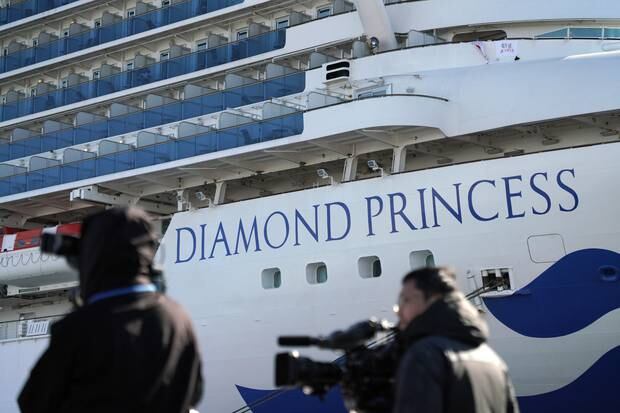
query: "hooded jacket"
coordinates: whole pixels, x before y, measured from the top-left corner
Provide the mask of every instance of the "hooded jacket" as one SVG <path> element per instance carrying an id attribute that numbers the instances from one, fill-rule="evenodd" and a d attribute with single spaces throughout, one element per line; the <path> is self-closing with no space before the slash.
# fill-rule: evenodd
<path id="1" fill-rule="evenodd" d="M 112 209 L 86 219 L 83 225 L 79 260 L 81 295 L 86 304 L 52 325 L 49 347 L 32 370 L 18 400 L 22 413 L 83 413 L 185 413 L 200 400 L 202 392 L 201 362 L 195 335 L 189 318 L 180 306 L 159 292 L 136 292 L 92 300 L 100 293 L 106 293 L 148 282 L 155 249 L 155 239 L 146 215 L 141 211 L 133 209 Z"/>
<path id="2" fill-rule="evenodd" d="M 518 407 L 505 363 L 486 343 L 488 336 L 487 326 L 478 314 L 477 310 L 459 293 L 454 292 L 446 295 L 433 303 L 427 310 L 412 321 L 403 333 L 402 338 L 406 349 L 397 371 L 394 413 L 424 413 L 428 412 L 463 413 L 518 413 Z"/>

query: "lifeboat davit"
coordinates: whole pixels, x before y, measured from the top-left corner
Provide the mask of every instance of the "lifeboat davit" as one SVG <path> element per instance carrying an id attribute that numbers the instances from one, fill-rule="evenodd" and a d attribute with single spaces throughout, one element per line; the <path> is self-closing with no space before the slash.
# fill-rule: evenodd
<path id="1" fill-rule="evenodd" d="M 47 254 L 42 254 L 40 250 L 41 235 L 44 228 L 22 231 L 11 234 L 0 235 L 0 284 L 7 287 L 2 291 L 8 296 L 39 293 L 47 291 L 70 288 L 77 285 L 77 273 L 69 266 L 64 258 Z M 74 223 L 45 229 L 46 232 L 54 232 L 69 235 L 79 236 L 82 224 Z"/>

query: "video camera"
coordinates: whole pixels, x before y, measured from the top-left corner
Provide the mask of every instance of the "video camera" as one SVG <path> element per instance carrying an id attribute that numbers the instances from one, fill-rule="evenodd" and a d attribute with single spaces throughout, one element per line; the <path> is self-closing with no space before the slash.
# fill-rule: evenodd
<path id="1" fill-rule="evenodd" d="M 297 352 L 276 354 L 275 375 L 276 386 L 292 387 L 301 386 L 305 393 L 322 397 L 334 386 L 340 384 L 346 408 L 357 413 L 388 413 L 392 411 L 393 384 L 401 352 L 396 330 L 389 322 L 372 319 L 358 323 L 343 331 L 336 331 L 326 337 L 292 336 L 280 336 L 278 342 L 282 346 L 315 346 L 319 348 L 344 351 L 344 356 L 331 363 L 314 361 L 306 357 L 300 357 Z M 385 336 L 376 341 L 366 345 L 367 341 L 380 332 L 387 332 Z"/>
<path id="2" fill-rule="evenodd" d="M 81 250 L 81 242 L 80 238 L 70 235 L 55 233 L 49 233 L 43 232 L 41 236 L 40 250 L 43 253 L 61 256 L 65 258 L 70 266 L 77 270 L 79 257 Z M 166 284 L 163 272 L 159 269 L 151 265 L 149 277 L 156 287 L 159 292 L 166 292 Z M 77 290 L 73 292 L 77 294 Z"/>

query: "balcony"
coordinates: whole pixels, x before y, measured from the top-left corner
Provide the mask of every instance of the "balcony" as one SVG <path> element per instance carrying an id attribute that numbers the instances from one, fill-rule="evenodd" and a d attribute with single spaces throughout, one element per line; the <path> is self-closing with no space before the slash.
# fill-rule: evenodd
<path id="1" fill-rule="evenodd" d="M 286 41 L 286 29 L 279 29 L 204 50 L 186 54 L 173 58 L 131 70 L 125 71 L 95 80 L 83 82 L 47 93 L 39 94 L 29 98 L 19 99 L 0 105 L 0 120 L 5 121 L 70 104 L 168 79 L 253 56 L 283 48 Z"/>
<path id="2" fill-rule="evenodd" d="M 4 25 L 34 15 L 75 2 L 76 0 L 25 0 L 20 2 L 14 2 L 9 6 L 0 8 L 0 25 Z"/>
<path id="3" fill-rule="evenodd" d="M 53 39 L 52 35 L 45 33 L 39 42 L 37 46 L 18 50 L 0 58 L 0 73 L 4 73 L 44 61 L 62 56 L 84 49 L 123 38 L 227 7 L 242 3 L 244 0 L 189 0 L 150 11 L 125 19 L 88 30 L 80 31 L 83 26 L 75 24 L 69 29 L 70 35 L 59 39 Z M 104 17 L 111 21 L 117 16 L 108 13 Z M 70 33 L 74 30 L 78 33 Z"/>
<path id="4" fill-rule="evenodd" d="M 110 137 L 222 111 L 226 109 L 247 105 L 302 92 L 305 87 L 305 73 L 299 72 L 291 74 L 270 78 L 265 81 L 189 97 L 183 100 L 165 104 L 102 120 L 97 116 L 89 116 L 98 120 L 36 136 L 17 140 L 8 144 L 0 144 L 0 161 L 6 161 Z"/>
<path id="5" fill-rule="evenodd" d="M 120 172 L 159 164 L 243 146 L 301 134 L 304 128 L 302 112 L 293 111 L 286 107 L 285 114 L 254 121 L 243 120 L 241 115 L 227 114 L 231 118 L 242 118 L 237 122 L 225 122 L 229 127 L 213 130 L 204 126 L 192 125 L 194 130 L 205 130 L 198 133 L 173 139 L 162 135 L 147 134 L 146 139 L 135 147 L 117 142 L 107 141 L 100 143 L 98 156 L 93 153 L 74 150 L 65 151 L 63 164 L 56 160 L 35 157 L 31 158 L 31 167 L 29 172 L 0 178 L 0 196 L 5 196 Z"/>

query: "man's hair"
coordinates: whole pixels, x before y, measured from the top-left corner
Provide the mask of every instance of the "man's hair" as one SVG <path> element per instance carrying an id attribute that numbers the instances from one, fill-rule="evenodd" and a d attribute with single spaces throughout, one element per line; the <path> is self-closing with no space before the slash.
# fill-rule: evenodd
<path id="1" fill-rule="evenodd" d="M 402 284 L 404 285 L 409 282 L 415 282 L 416 287 L 423 292 L 425 299 L 435 294 L 445 295 L 457 290 L 456 281 L 456 276 L 453 270 L 443 267 L 425 267 L 410 272 L 403 277 Z"/>

